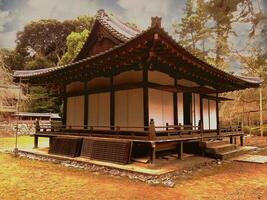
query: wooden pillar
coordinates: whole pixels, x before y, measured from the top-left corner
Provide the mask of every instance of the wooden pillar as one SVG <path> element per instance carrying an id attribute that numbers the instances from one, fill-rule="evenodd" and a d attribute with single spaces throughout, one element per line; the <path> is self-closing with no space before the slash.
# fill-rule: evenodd
<path id="1" fill-rule="evenodd" d="M 87 81 L 85 81 L 84 84 L 84 128 L 87 129 L 88 127 L 88 100 L 87 85 Z"/>
<path id="2" fill-rule="evenodd" d="M 219 118 L 219 104 L 218 97 L 218 93 L 216 93 L 216 114 L 217 128 L 217 135 L 221 134 L 220 133 L 220 129 Z"/>
<path id="3" fill-rule="evenodd" d="M 244 134 L 240 135 L 240 146 L 243 146 L 244 145 L 243 138 L 244 136 L 242 135 Z"/>
<path id="4" fill-rule="evenodd" d="M 34 135 L 34 148 L 38 148 L 38 136 L 36 135 Z"/>
<path id="5" fill-rule="evenodd" d="M 113 76 L 111 76 L 110 79 L 110 84 L 111 88 L 110 95 L 110 122 L 111 130 L 114 130 L 115 122 L 115 93 L 113 83 Z"/>
<path id="6" fill-rule="evenodd" d="M 156 133 L 154 121 L 153 119 L 150 119 L 149 130 L 148 140 L 155 140 L 156 138 Z"/>
<path id="7" fill-rule="evenodd" d="M 181 141 L 178 145 L 178 159 L 181 159 L 182 161 L 183 157 L 183 141 Z"/>
<path id="8" fill-rule="evenodd" d="M 148 87 L 148 67 L 145 63 L 143 66 L 143 107 L 144 111 L 143 109 L 144 117 L 144 125 L 145 127 L 149 126 L 149 104 L 148 100 L 149 102 Z"/>
<path id="9" fill-rule="evenodd" d="M 177 92 L 173 92 L 173 106 L 174 112 L 173 110 L 174 116 L 174 125 L 178 125 L 178 113 L 177 98 Z M 177 87 L 177 80 L 175 77 L 174 82 L 175 87 Z"/>
<path id="10" fill-rule="evenodd" d="M 230 144 L 233 144 L 233 137 L 234 136 L 230 135 Z"/>
<path id="11" fill-rule="evenodd" d="M 155 164 L 156 156 L 156 144 L 153 142 L 151 142 L 150 151 L 150 164 Z"/>
<path id="12" fill-rule="evenodd" d="M 201 131 L 202 138 L 203 136 L 204 128 L 203 113 L 203 99 L 201 94 L 200 96 L 200 119 L 201 123 L 200 121 L 201 128 L 200 132 Z"/>
<path id="13" fill-rule="evenodd" d="M 51 147 L 51 142 L 52 144 L 53 137 L 49 137 L 49 147 Z"/>
<path id="14" fill-rule="evenodd" d="M 63 100 L 63 110 L 62 123 L 65 127 L 66 126 L 67 116 L 67 99 L 66 88 L 66 84 L 64 84 Z"/>

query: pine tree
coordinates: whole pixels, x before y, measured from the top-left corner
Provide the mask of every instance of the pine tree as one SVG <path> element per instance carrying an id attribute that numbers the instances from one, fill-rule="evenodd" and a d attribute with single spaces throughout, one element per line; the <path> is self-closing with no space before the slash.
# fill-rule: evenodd
<path id="1" fill-rule="evenodd" d="M 186 5 L 184 11 L 185 15 L 186 16 L 181 19 L 181 23 L 177 23 L 173 24 L 174 31 L 179 37 L 179 43 L 188 50 L 188 51 L 201 58 L 205 58 L 206 55 L 207 57 L 207 52 L 205 49 L 205 40 L 207 40 L 210 31 L 208 27 L 206 25 L 207 20 L 208 20 L 204 5 L 203 0 L 198 0 L 196 1 L 196 5 L 195 7 L 192 0 L 187 0 Z"/>

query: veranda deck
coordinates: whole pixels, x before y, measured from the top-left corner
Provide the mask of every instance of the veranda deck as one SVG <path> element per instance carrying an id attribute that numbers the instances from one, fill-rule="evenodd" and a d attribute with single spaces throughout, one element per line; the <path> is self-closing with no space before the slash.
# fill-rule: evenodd
<path id="1" fill-rule="evenodd" d="M 218 130 L 212 130 L 204 131 L 201 127 L 185 126 L 166 126 L 156 127 L 152 125 L 148 127 L 89 127 L 75 127 L 53 126 L 39 126 L 34 136 L 34 147 L 38 149 L 38 137 L 48 137 L 50 140 L 50 145 L 54 138 L 60 137 L 69 138 L 81 138 L 84 140 L 90 140 L 106 142 L 106 143 L 113 142 L 128 142 L 131 144 L 131 148 L 137 145 L 142 146 L 146 145 L 148 149 L 151 164 L 155 161 L 157 152 L 164 151 L 175 151 L 180 159 L 182 159 L 184 150 L 184 144 L 218 139 L 229 138 L 231 144 L 236 143 L 236 138 L 240 136 L 240 145 L 243 146 L 243 133 L 240 127 L 236 127 L 222 128 Z M 143 129 L 142 131 L 130 130 L 124 130 L 126 129 L 135 128 Z"/>

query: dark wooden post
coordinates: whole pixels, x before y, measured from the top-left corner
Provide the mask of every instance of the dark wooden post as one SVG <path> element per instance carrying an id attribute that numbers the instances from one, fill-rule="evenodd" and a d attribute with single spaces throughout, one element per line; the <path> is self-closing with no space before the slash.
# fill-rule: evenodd
<path id="1" fill-rule="evenodd" d="M 151 140 L 155 140 L 156 138 L 156 133 L 154 121 L 153 119 L 150 119 L 149 132 L 149 134 L 148 139 Z"/>
<path id="2" fill-rule="evenodd" d="M 155 164 L 156 156 L 156 146 L 155 142 L 151 142 L 150 155 L 150 162 L 151 164 Z"/>
<path id="3" fill-rule="evenodd" d="M 88 100 L 87 85 L 87 81 L 85 81 L 84 84 L 84 128 L 87 129 L 88 129 L 88 102 L 89 104 Z"/>
<path id="4" fill-rule="evenodd" d="M 115 93 L 113 83 L 113 76 L 111 76 L 110 79 L 110 85 L 111 89 L 110 96 L 110 124 L 111 130 L 114 130 L 115 122 Z"/>
<path id="5" fill-rule="evenodd" d="M 233 144 L 233 135 L 230 135 L 230 144 Z"/>
<path id="6" fill-rule="evenodd" d="M 35 124 L 35 133 L 41 132 L 40 131 L 40 126 L 39 119 L 38 121 L 36 117 Z"/>
<path id="7" fill-rule="evenodd" d="M 244 134 L 240 135 L 240 146 L 243 146 L 244 144 L 243 139 L 244 135 L 242 135 Z"/>
<path id="8" fill-rule="evenodd" d="M 218 97 L 218 93 L 216 93 L 216 114 L 217 128 L 217 135 L 220 135 L 220 131 L 219 116 L 219 104 Z"/>
<path id="9" fill-rule="evenodd" d="M 204 131 L 204 126 L 203 121 L 204 123 L 203 118 L 203 102 L 202 95 L 200 95 L 200 118 L 202 127 L 201 131 L 202 129 L 202 135 Z"/>
<path id="10" fill-rule="evenodd" d="M 49 137 L 49 146 L 50 148 L 52 143 L 53 137 Z"/>
<path id="11" fill-rule="evenodd" d="M 182 161 L 183 157 L 183 141 L 181 141 L 178 145 L 178 159 L 181 159 Z"/>
<path id="12" fill-rule="evenodd" d="M 62 123 L 65 127 L 66 126 L 67 116 L 67 99 L 66 88 L 66 84 L 64 84 L 63 100 L 63 110 Z"/>
<path id="13" fill-rule="evenodd" d="M 174 125 L 177 126 L 178 124 L 178 113 L 177 98 L 177 92 L 173 92 L 173 107 L 174 111 L 173 109 L 174 117 Z M 174 84 L 177 89 L 177 80 L 175 77 L 174 82 Z"/>
<path id="14" fill-rule="evenodd" d="M 145 127 L 149 126 L 149 105 L 148 100 L 149 102 L 148 87 L 148 68 L 147 64 L 144 64 L 143 67 L 143 105 L 144 121 L 144 125 Z M 146 127 L 145 130 L 147 129 Z"/>
<path id="15" fill-rule="evenodd" d="M 38 136 L 36 135 L 34 135 L 34 148 L 38 148 Z"/>

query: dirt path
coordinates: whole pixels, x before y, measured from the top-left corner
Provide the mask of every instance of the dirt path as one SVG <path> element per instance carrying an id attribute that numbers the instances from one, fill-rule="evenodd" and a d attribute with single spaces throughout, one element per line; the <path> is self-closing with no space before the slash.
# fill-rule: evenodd
<path id="1" fill-rule="evenodd" d="M 198 199 L 220 200 L 227 199 L 235 200 L 244 199 L 255 200 L 259 199 L 263 200 L 267 199 L 267 164 L 263 165 L 238 163 L 228 163 L 224 165 L 195 172 L 189 176 L 179 180 L 174 188 L 168 188 L 160 186 L 153 186 L 138 182 L 134 182 L 125 178 L 115 177 L 88 172 L 83 170 L 67 168 L 59 165 L 20 158 L 15 158 L 10 155 L 0 153 L 0 200 L 25 199 L 62 199 L 66 200 L 71 199 L 150 199 L 177 199 L 200 200 Z"/>

